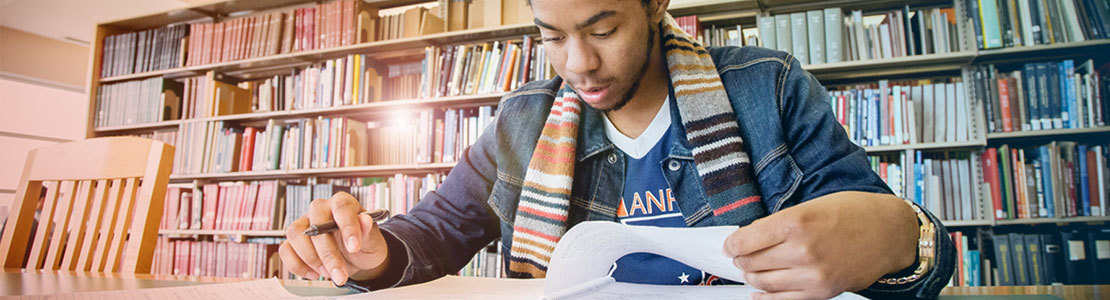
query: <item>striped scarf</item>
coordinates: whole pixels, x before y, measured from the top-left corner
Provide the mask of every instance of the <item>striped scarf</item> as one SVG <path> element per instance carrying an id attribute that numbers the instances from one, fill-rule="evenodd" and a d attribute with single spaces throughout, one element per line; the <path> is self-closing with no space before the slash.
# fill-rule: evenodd
<path id="1" fill-rule="evenodd" d="M 744 150 L 738 124 L 714 63 L 707 50 L 678 27 L 671 15 L 666 15 L 661 25 L 663 46 L 678 108 L 695 160 L 697 170 L 714 216 L 719 224 L 745 225 L 767 214 L 754 179 L 754 174 L 748 154 Z M 527 169 L 515 218 L 509 269 L 510 278 L 541 278 L 545 276 L 550 258 L 558 241 L 566 231 L 573 179 L 581 101 L 575 92 L 565 85 L 557 94 Z"/>

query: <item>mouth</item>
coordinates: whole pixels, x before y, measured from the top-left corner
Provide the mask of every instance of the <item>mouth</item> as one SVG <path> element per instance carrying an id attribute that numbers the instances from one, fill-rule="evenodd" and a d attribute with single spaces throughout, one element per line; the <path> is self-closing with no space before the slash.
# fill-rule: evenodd
<path id="1" fill-rule="evenodd" d="M 579 89 L 578 93 L 582 100 L 591 103 L 599 103 L 608 94 L 609 90 L 609 85 L 601 86 L 584 87 Z"/>

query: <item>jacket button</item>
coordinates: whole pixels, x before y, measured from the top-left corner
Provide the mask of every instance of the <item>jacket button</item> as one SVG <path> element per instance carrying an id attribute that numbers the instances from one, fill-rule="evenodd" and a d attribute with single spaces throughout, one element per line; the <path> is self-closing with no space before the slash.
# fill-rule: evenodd
<path id="1" fill-rule="evenodd" d="M 668 168 L 672 171 L 677 171 L 681 168 L 681 164 L 677 161 L 675 160 L 671 160 L 668 165 Z"/>
<path id="2" fill-rule="evenodd" d="M 615 153 L 611 153 L 608 157 L 608 162 L 611 164 L 615 164 L 617 161 L 617 156 Z"/>

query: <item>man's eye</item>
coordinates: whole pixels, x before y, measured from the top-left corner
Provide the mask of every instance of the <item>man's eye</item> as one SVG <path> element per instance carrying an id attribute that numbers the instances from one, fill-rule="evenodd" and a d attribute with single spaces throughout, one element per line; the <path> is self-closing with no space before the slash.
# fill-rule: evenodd
<path id="1" fill-rule="evenodd" d="M 592 34 L 592 36 L 602 38 L 610 36 L 615 30 L 616 29 L 614 29 L 607 32 L 601 33 L 596 33 Z"/>
<path id="2" fill-rule="evenodd" d="M 544 42 L 559 42 L 559 41 L 563 40 L 563 37 L 545 37 L 541 40 Z"/>

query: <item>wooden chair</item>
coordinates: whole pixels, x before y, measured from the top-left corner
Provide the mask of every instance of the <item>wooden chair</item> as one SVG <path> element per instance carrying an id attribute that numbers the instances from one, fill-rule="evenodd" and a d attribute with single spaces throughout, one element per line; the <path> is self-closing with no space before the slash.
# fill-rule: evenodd
<path id="1" fill-rule="evenodd" d="M 149 273 L 154 250 L 173 158 L 174 147 L 161 142 L 135 137 L 109 137 L 70 142 L 39 148 L 29 152 L 10 213 L 0 240 L 0 262 L 3 268 L 15 268 L 104 272 L 114 272 L 126 274 Z M 31 233 L 37 205 L 44 187 L 45 196 L 35 233 Z M 27 253 L 27 265 L 22 264 Z"/>

